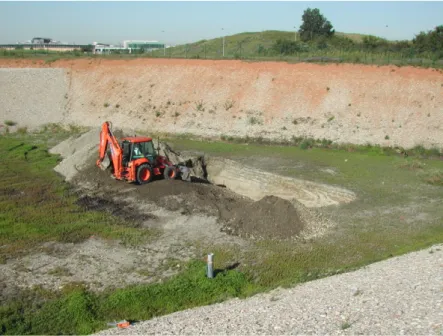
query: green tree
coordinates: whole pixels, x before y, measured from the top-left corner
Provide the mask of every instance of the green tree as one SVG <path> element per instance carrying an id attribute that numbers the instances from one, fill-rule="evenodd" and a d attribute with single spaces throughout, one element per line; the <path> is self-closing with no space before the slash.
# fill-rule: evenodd
<path id="1" fill-rule="evenodd" d="M 302 50 L 302 49 L 299 43 L 294 41 L 286 40 L 282 39 L 278 39 L 273 45 L 272 48 L 276 53 L 285 55 L 292 54 L 293 54 Z"/>
<path id="2" fill-rule="evenodd" d="M 81 52 L 92 52 L 93 50 L 93 45 L 89 44 L 89 45 L 81 47 Z"/>
<path id="3" fill-rule="evenodd" d="M 366 50 L 373 51 L 382 51 L 388 47 L 388 41 L 379 37 L 369 35 L 363 37 L 363 46 L 364 46 Z"/>
<path id="4" fill-rule="evenodd" d="M 443 25 L 439 25 L 434 30 L 426 32 L 420 32 L 413 40 L 413 46 L 420 52 L 443 52 Z"/>
<path id="5" fill-rule="evenodd" d="M 300 26 L 299 33 L 302 41 L 312 40 L 320 36 L 325 37 L 329 37 L 333 36 L 335 32 L 331 23 L 320 13 L 319 9 L 316 8 L 314 9 L 309 8 L 303 12 L 302 18 L 303 24 Z"/>

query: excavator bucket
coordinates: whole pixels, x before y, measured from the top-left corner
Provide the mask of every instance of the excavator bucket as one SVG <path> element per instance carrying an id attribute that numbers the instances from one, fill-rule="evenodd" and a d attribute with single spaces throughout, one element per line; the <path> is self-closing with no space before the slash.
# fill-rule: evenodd
<path id="1" fill-rule="evenodd" d="M 106 154 L 102 162 L 100 162 L 100 168 L 103 170 L 107 170 L 111 165 L 111 160 L 109 156 L 109 154 Z"/>

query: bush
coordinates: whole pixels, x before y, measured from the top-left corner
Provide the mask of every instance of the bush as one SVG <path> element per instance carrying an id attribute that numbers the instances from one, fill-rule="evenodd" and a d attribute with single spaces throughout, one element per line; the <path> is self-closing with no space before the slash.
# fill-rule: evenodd
<path id="1" fill-rule="evenodd" d="M 201 100 L 200 100 L 196 102 L 195 103 L 195 107 L 197 111 L 203 111 L 201 112 L 205 111 L 204 104 L 205 103 Z"/>
<path id="2" fill-rule="evenodd" d="M 249 123 L 249 124 L 253 125 L 260 124 L 261 126 L 262 122 L 259 118 L 252 116 L 254 117 L 249 117 L 248 121 Z"/>
<path id="3" fill-rule="evenodd" d="M 420 155 L 424 155 L 426 151 L 426 150 L 422 145 L 418 145 L 416 146 L 412 149 L 412 153 L 413 152 L 416 154 Z"/>
<path id="4" fill-rule="evenodd" d="M 300 143 L 299 148 L 305 150 L 311 148 L 312 148 L 315 143 L 313 139 L 306 139 L 304 140 Z"/>
<path id="5" fill-rule="evenodd" d="M 17 123 L 13 121 L 9 120 L 5 120 L 5 125 L 9 126 L 13 126 L 17 125 Z"/>

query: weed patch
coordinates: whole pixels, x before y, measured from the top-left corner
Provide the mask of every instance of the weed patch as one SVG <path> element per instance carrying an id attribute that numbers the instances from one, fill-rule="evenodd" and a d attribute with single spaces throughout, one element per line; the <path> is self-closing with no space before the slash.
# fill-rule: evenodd
<path id="1" fill-rule="evenodd" d="M 28 131 L 27 127 L 20 127 L 17 129 L 17 133 L 22 134 L 26 134 Z"/>
<path id="2" fill-rule="evenodd" d="M 248 118 L 248 123 L 251 125 L 261 125 L 263 124 L 262 120 L 254 116 Z"/>
<path id="3" fill-rule="evenodd" d="M 224 106 L 225 110 L 227 111 L 233 107 L 235 103 L 233 100 L 229 99 L 225 101 Z"/>
<path id="4" fill-rule="evenodd" d="M 443 170 L 432 170 L 430 171 L 425 173 L 421 176 L 424 176 L 424 180 L 428 183 L 432 185 L 439 186 L 443 186 Z"/>
<path id="5" fill-rule="evenodd" d="M 48 272 L 48 274 L 58 277 L 65 276 L 70 276 L 71 274 L 67 268 L 63 267 L 56 267 Z"/>
<path id="6" fill-rule="evenodd" d="M 403 168 L 414 171 L 423 169 L 424 167 L 423 162 L 414 159 L 412 160 L 410 159 L 403 162 L 398 165 L 399 168 Z"/>
<path id="7" fill-rule="evenodd" d="M 5 125 L 13 127 L 12 126 L 18 125 L 17 124 L 17 123 L 13 121 L 9 120 L 5 120 Z"/>
<path id="8" fill-rule="evenodd" d="M 196 111 L 201 111 L 201 112 L 205 111 L 204 102 L 202 100 L 198 100 L 200 101 L 195 102 L 195 107 Z"/>
<path id="9" fill-rule="evenodd" d="M 70 286 L 58 293 L 34 292 L 24 292 L 18 300 L 4 303 L 0 308 L 0 329 L 3 334 L 89 334 L 106 328 L 106 322 L 123 319 L 132 320 L 144 320 L 181 310 L 223 301 L 231 297 L 244 297 L 259 289 L 259 286 L 252 284 L 244 274 L 235 270 L 228 270 L 218 273 L 212 280 L 205 277 L 205 263 L 199 260 L 189 263 L 182 273 L 160 284 L 134 286 L 124 289 L 113 290 L 98 294 L 90 292 L 82 286 Z"/>

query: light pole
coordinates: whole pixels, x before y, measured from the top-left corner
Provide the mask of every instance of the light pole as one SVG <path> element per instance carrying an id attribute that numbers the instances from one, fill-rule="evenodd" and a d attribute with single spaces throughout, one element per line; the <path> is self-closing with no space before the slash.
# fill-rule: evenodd
<path id="1" fill-rule="evenodd" d="M 164 57 L 166 55 L 165 46 L 165 41 L 163 41 L 164 47 Z M 162 33 L 165 33 L 165 31 L 162 31 Z"/>
<path id="2" fill-rule="evenodd" d="M 223 58 L 225 55 L 225 40 L 224 31 L 223 34 Z M 222 32 L 224 29 L 225 28 L 221 28 Z"/>

